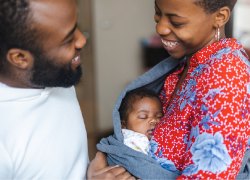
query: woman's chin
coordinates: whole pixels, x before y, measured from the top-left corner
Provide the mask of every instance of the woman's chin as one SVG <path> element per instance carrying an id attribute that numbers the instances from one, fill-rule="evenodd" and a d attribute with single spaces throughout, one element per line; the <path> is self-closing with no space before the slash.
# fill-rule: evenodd
<path id="1" fill-rule="evenodd" d="M 178 53 L 174 53 L 168 52 L 171 57 L 178 59 L 182 58 L 186 55 Z"/>

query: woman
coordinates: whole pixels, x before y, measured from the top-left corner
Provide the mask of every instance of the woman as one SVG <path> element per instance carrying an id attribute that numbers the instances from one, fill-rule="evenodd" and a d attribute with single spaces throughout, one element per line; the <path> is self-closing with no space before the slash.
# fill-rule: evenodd
<path id="1" fill-rule="evenodd" d="M 242 162 L 244 155 L 248 154 L 249 143 L 250 97 L 250 64 L 243 48 L 236 39 L 225 39 L 225 25 L 237 0 L 155 0 L 155 11 L 156 31 L 161 36 L 164 47 L 173 58 L 182 59 L 180 63 L 168 77 L 164 76 L 167 72 L 163 73 L 158 71 L 159 65 L 154 68 L 148 73 L 139 78 L 140 82 L 136 81 L 131 84 L 136 88 L 142 86 L 146 86 L 157 91 L 159 86 L 159 78 L 161 81 L 160 97 L 163 104 L 164 116 L 161 122 L 157 127 L 151 140 L 151 157 L 157 161 L 163 168 L 172 172 L 181 172 L 177 179 L 235 179 L 245 166 Z M 149 80 L 145 78 L 155 73 L 161 74 Z M 119 130 L 115 129 L 115 133 L 119 140 Z M 131 85 L 125 91 L 133 89 Z M 163 81 L 158 77 L 165 77 Z M 151 86 L 158 84 L 157 88 Z M 140 80 L 144 80 L 143 84 Z"/>

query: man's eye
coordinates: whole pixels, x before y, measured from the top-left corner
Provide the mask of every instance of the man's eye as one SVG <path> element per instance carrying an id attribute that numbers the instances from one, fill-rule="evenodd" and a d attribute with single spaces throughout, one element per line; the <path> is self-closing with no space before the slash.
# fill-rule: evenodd
<path id="1" fill-rule="evenodd" d="M 73 38 L 67 42 L 69 44 L 73 42 L 74 38 Z"/>

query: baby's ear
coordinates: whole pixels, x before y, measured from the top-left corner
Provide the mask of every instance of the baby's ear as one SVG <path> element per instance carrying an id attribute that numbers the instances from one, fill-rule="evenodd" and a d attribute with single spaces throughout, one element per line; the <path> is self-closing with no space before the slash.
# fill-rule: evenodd
<path id="1" fill-rule="evenodd" d="M 126 125 L 125 120 L 121 120 L 121 127 L 122 129 L 126 129 Z"/>

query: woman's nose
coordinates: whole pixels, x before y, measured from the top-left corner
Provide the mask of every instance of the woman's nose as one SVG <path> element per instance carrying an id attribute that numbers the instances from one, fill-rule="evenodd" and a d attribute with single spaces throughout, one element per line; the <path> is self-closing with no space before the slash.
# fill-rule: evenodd
<path id="1" fill-rule="evenodd" d="M 78 49 L 82 49 L 83 47 L 86 43 L 86 39 L 83 34 L 82 34 L 78 28 L 77 28 L 75 32 L 76 39 L 75 44 L 75 48 Z"/>
<path id="2" fill-rule="evenodd" d="M 171 32 L 170 25 L 166 18 L 162 18 L 157 22 L 156 27 L 156 29 L 157 33 L 161 36 L 165 36 L 170 34 Z"/>

